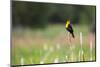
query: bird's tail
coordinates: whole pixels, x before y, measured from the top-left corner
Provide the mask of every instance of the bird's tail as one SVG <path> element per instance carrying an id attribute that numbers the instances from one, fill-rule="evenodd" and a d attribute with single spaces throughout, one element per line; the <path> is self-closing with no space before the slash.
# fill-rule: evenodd
<path id="1" fill-rule="evenodd" d="M 73 39 L 75 37 L 73 32 L 72 35 Z"/>

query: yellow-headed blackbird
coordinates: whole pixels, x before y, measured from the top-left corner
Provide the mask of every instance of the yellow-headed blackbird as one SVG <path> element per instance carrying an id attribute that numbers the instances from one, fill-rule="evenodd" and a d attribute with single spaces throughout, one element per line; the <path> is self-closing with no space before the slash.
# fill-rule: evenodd
<path id="1" fill-rule="evenodd" d="M 71 23 L 70 25 L 70 20 L 67 20 L 66 23 L 66 30 L 71 33 L 69 34 L 72 34 L 73 39 L 75 37 L 73 31 L 74 33 Z"/>

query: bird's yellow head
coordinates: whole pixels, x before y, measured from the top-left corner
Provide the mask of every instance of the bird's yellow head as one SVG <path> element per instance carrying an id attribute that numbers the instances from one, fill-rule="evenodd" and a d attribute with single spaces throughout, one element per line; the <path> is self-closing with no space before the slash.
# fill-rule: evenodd
<path id="1" fill-rule="evenodd" d="M 68 28 L 69 23 L 70 25 L 70 20 L 67 20 L 66 23 L 66 28 Z"/>

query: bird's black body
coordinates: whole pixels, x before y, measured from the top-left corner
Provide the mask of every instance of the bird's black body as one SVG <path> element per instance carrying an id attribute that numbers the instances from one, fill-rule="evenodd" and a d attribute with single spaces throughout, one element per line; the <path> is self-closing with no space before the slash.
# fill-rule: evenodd
<path id="1" fill-rule="evenodd" d="M 72 27 L 70 23 L 68 26 L 69 27 L 65 29 L 71 33 L 69 34 L 72 34 L 73 39 L 75 37 L 73 32 L 74 32 Z"/>

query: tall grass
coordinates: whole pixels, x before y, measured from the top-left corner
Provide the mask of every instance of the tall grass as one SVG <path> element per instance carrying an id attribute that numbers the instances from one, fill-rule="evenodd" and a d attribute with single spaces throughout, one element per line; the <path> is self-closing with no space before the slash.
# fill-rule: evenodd
<path id="1" fill-rule="evenodd" d="M 43 29 L 32 29 L 26 28 L 18 30 L 20 29 L 17 29 L 13 30 L 12 33 L 12 62 L 13 65 L 17 65 L 21 64 L 21 59 L 23 56 L 24 60 L 24 64 L 33 64 L 52 63 L 56 62 L 54 63 L 61 62 L 74 62 L 79 61 L 79 52 L 81 47 L 80 44 L 80 37 L 79 33 L 80 31 L 85 35 L 82 35 L 83 40 L 82 49 L 84 52 L 84 60 L 81 61 L 90 61 L 90 58 L 91 57 L 90 52 L 90 48 L 89 43 L 90 45 L 89 37 L 89 33 L 90 35 L 89 29 L 87 25 L 80 25 L 76 26 L 78 25 L 72 26 L 74 27 L 75 39 L 71 42 L 71 46 L 75 46 L 74 47 L 71 52 L 70 48 L 70 43 L 68 39 L 66 38 L 68 38 L 66 30 L 64 25 L 51 25 L 49 26 L 45 29 L 41 30 Z M 95 60 L 95 41 L 93 41 L 92 44 L 92 58 L 91 62 L 93 60 Z"/>

